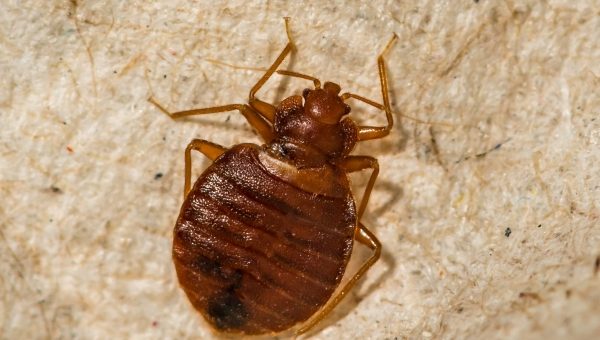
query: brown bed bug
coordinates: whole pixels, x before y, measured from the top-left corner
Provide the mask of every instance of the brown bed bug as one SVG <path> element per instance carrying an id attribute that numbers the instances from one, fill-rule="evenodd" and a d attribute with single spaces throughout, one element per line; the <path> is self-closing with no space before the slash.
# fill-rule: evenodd
<path id="1" fill-rule="evenodd" d="M 184 201 L 175 226 L 172 254 L 179 282 L 192 304 L 214 328 L 221 332 L 252 335 L 277 333 L 290 329 L 301 335 L 325 317 L 379 258 L 382 247 L 376 237 L 360 222 L 379 171 L 378 161 L 370 156 L 349 155 L 357 142 L 386 137 L 394 124 L 388 96 L 387 79 L 383 56 L 397 38 L 395 34 L 378 58 L 383 105 L 352 93 L 340 93 L 340 86 L 332 82 L 321 83 L 317 78 L 278 68 L 294 47 L 286 17 L 287 44 L 276 60 L 250 91 L 248 104 L 235 104 L 170 113 L 150 99 L 173 119 L 196 115 L 238 110 L 265 141 L 263 145 L 241 144 L 228 148 L 200 139 L 191 140 L 185 151 Z M 301 95 L 288 96 L 277 107 L 256 98 L 256 93 L 275 72 L 285 76 L 301 78 L 314 82 L 314 89 L 305 89 Z M 388 124 L 382 127 L 360 126 L 347 116 L 352 109 L 344 102 L 352 97 L 385 112 Z M 372 254 L 354 275 L 335 293 L 345 272 L 355 240 L 372 249 Z M 372 169 L 369 180 L 357 210 L 346 173 Z M 213 161 L 191 187 L 191 151 L 198 151 Z"/>

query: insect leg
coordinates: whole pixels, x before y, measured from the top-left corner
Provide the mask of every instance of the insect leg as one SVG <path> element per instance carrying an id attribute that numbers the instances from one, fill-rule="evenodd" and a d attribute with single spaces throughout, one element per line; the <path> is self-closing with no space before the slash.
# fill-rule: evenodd
<path id="1" fill-rule="evenodd" d="M 250 100 L 250 105 L 256 110 L 260 112 L 263 116 L 268 117 L 272 117 L 271 122 L 275 121 L 274 120 L 276 110 L 275 106 L 255 98 Z M 296 72 L 287 70 L 277 70 L 276 73 L 286 76 L 295 77 L 309 80 L 313 81 L 315 88 L 320 88 L 321 85 L 319 80 L 317 78 Z"/>
<path id="2" fill-rule="evenodd" d="M 297 72 L 288 70 L 277 70 L 276 72 L 279 74 L 292 77 L 300 78 L 313 81 L 315 89 L 316 88 L 320 88 L 321 86 L 320 80 L 314 77 Z"/>
<path id="3" fill-rule="evenodd" d="M 348 172 L 353 172 L 362 170 L 367 169 L 373 169 L 370 177 L 360 202 L 358 212 L 358 220 L 360 220 L 365 210 L 369 200 L 371 193 L 373 187 L 379 172 L 379 165 L 377 159 L 369 156 L 348 156 L 341 162 L 340 166 Z"/>
<path id="4" fill-rule="evenodd" d="M 148 99 L 149 101 L 174 120 L 189 116 L 224 112 L 237 110 L 245 117 L 248 122 L 261 136 L 268 144 L 274 137 L 274 133 L 272 127 L 258 112 L 248 105 L 242 104 L 234 104 L 197 109 L 186 110 L 172 113 L 167 110 L 152 97 Z"/>
<path id="5" fill-rule="evenodd" d="M 378 70 L 380 79 L 383 101 L 383 105 L 374 102 L 361 96 L 350 93 L 345 93 L 341 95 L 342 99 L 353 98 L 362 101 L 379 109 L 385 111 L 387 120 L 387 125 L 383 127 L 363 126 L 359 127 L 358 136 L 359 141 L 381 138 L 387 136 L 392 128 L 393 124 L 393 117 L 389 100 L 387 78 L 387 73 L 385 67 L 384 55 L 387 53 L 397 38 L 395 33 L 392 38 L 388 43 L 384 50 L 378 57 Z"/>
<path id="6" fill-rule="evenodd" d="M 309 330 L 327 316 L 339 303 L 352 288 L 359 279 L 363 277 L 368 270 L 379 258 L 381 254 L 381 244 L 375 235 L 359 222 L 357 227 L 355 230 L 355 240 L 365 245 L 371 249 L 373 253 L 354 275 L 350 279 L 341 290 L 338 294 L 333 297 L 324 308 L 305 325 L 297 331 L 297 334 L 302 334 Z"/>
<path id="7" fill-rule="evenodd" d="M 256 94 L 277 69 L 294 47 L 294 44 L 290 34 L 289 23 L 290 18 L 286 17 L 285 18 L 286 33 L 288 38 L 288 43 L 278 57 L 259 80 L 252 88 L 249 93 L 249 104 L 264 117 L 273 123 L 275 116 L 275 108 L 273 105 L 255 98 Z"/>
<path id="8" fill-rule="evenodd" d="M 186 148 L 185 153 L 185 176 L 184 183 L 184 199 L 190 191 L 191 179 L 191 165 L 192 161 L 191 156 L 191 151 L 194 150 L 198 151 L 205 155 L 208 158 L 213 161 L 216 159 L 228 149 L 224 147 L 215 143 L 200 139 L 195 139 L 190 142 Z"/>

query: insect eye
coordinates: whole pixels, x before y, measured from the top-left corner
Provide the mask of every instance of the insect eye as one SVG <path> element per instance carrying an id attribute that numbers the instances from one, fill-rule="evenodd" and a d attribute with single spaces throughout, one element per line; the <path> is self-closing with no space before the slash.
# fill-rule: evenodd
<path id="1" fill-rule="evenodd" d="M 311 90 L 307 88 L 306 87 L 303 91 L 302 96 L 306 99 Z"/>

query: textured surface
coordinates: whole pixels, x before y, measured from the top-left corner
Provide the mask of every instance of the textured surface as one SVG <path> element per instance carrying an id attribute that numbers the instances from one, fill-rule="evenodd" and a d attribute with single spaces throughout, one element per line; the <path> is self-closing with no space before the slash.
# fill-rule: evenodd
<path id="1" fill-rule="evenodd" d="M 405 118 L 387 139 L 358 146 L 357 152 L 378 156 L 382 171 L 364 220 L 384 243 L 383 258 L 338 309 L 310 337 L 335 340 L 349 334 L 361 338 L 566 338 L 585 339 L 600 334 L 600 274 L 594 266 L 600 253 L 600 63 L 600 7 L 598 0 L 504 1 L 375 1 L 284 7 L 278 2 L 232 2 L 224 7 L 201 1 L 4 1 L 0 3 L 0 255 L 0 338 L 208 338 L 212 333 L 178 287 L 170 255 L 172 229 L 181 203 L 183 180 L 183 149 L 190 139 L 200 137 L 226 145 L 258 139 L 235 112 L 174 123 L 146 101 L 152 92 L 170 110 L 243 102 L 260 73 L 252 68 L 265 68 L 286 44 L 282 16 L 290 15 L 298 52 L 286 67 L 340 83 L 342 88 L 380 101 L 375 57 L 395 31 L 401 39 L 389 56 L 391 97 L 397 113 L 441 123 L 421 124 Z M 275 100 L 300 91 L 307 83 L 277 77 L 268 83 L 262 98 Z M 353 102 L 353 115 L 366 122 L 383 123 L 383 114 Z M 209 163 L 198 160 L 198 172 Z M 360 186 L 366 177 L 352 176 Z"/>

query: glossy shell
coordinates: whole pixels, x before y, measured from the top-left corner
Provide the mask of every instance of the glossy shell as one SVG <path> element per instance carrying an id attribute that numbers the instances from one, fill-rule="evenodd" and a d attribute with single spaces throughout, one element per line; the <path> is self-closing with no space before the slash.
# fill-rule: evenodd
<path id="1" fill-rule="evenodd" d="M 174 233 L 173 257 L 179 281 L 194 307 L 218 330 L 231 333 L 260 334 L 282 331 L 308 319 L 326 303 L 340 282 L 351 254 L 356 220 L 355 206 L 346 175 L 341 169 L 329 164 L 317 170 L 300 170 L 272 155 L 261 147 L 251 144 L 242 144 L 234 147 L 219 157 L 199 178 L 186 198 L 177 221 Z M 310 176 L 305 171 L 318 171 Z"/>

